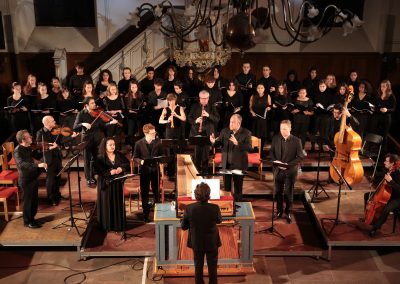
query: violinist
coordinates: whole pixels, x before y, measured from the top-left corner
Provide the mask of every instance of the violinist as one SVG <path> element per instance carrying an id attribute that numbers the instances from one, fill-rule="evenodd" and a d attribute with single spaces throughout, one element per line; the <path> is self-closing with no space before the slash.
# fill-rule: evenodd
<path id="1" fill-rule="evenodd" d="M 389 213 L 394 211 L 400 209 L 400 171 L 398 165 L 399 160 L 399 156 L 394 154 L 386 154 L 384 164 L 385 168 L 388 172 L 385 174 L 384 179 L 389 187 L 391 188 L 391 195 L 389 200 L 385 206 L 381 214 L 378 218 L 376 222 L 372 225 L 372 229 L 369 233 L 369 237 L 375 237 L 376 233 L 386 221 Z M 370 193 L 366 193 L 364 197 L 366 202 L 369 198 Z"/>
<path id="2" fill-rule="evenodd" d="M 36 135 L 36 141 L 43 143 L 49 143 L 49 147 L 48 150 L 43 152 L 43 161 L 48 165 L 46 181 L 47 196 L 49 204 L 54 206 L 58 205 L 62 197 L 60 191 L 60 177 L 56 175 L 58 174 L 62 167 L 62 162 L 61 151 L 58 144 L 61 137 L 58 135 L 53 135 L 52 132 L 56 125 L 55 119 L 51 116 L 46 116 L 42 118 L 43 128 L 39 129 Z"/>
<path id="3" fill-rule="evenodd" d="M 15 148 L 14 153 L 16 164 L 19 174 L 19 178 L 18 183 L 23 193 L 23 216 L 24 226 L 33 229 L 42 227 L 35 219 L 38 207 L 38 178 L 40 174 L 40 168 L 47 168 L 47 163 L 34 163 L 33 154 L 30 148 L 32 141 L 32 137 L 27 130 L 19 130 L 16 135 L 16 139 L 19 145 Z"/>
<path id="4" fill-rule="evenodd" d="M 85 149 L 84 154 L 84 169 L 86 181 L 88 186 L 95 187 L 96 185 L 96 181 L 93 174 L 93 161 L 97 156 L 98 146 L 102 140 L 104 136 L 103 131 L 107 124 L 115 124 L 119 122 L 112 118 L 104 119 L 108 121 L 108 122 L 103 121 L 102 117 L 103 118 L 102 112 L 98 111 L 96 112 L 97 108 L 94 97 L 88 97 L 83 100 L 84 108 L 78 114 L 75 121 L 73 129 L 75 132 L 72 136 L 77 136 L 77 132 L 81 132 L 82 137 L 80 138 L 84 141 L 88 141 L 88 144 Z"/>

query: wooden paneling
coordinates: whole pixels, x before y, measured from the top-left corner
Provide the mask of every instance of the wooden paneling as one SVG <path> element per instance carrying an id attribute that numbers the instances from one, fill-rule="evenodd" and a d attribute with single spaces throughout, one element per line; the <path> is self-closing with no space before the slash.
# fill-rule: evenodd
<path id="1" fill-rule="evenodd" d="M 267 63 L 272 69 L 273 76 L 279 80 L 285 80 L 288 69 L 293 69 L 297 72 L 299 80 L 302 81 L 307 75 L 309 68 L 313 66 L 317 68 L 320 77 L 324 77 L 329 73 L 333 73 L 340 80 L 349 74 L 350 70 L 354 69 L 358 71 L 359 77 L 370 80 L 374 85 L 378 83 L 380 78 L 381 55 L 377 53 L 247 53 L 242 56 L 240 53 L 233 53 L 231 60 L 223 68 L 222 75 L 227 78 L 232 78 L 241 71 L 241 65 L 243 61 L 250 61 L 252 68 L 252 72 L 256 74 L 258 80 L 262 74 L 262 66 Z"/>

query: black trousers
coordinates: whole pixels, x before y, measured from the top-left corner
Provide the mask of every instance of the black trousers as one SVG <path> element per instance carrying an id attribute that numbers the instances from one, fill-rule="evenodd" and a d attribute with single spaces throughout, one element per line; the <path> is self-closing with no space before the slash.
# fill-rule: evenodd
<path id="1" fill-rule="evenodd" d="M 142 203 L 143 213 L 147 218 L 150 212 L 150 207 L 148 203 L 149 199 L 150 183 L 151 185 L 152 191 L 154 195 L 154 203 L 160 203 L 159 182 L 159 177 L 160 175 L 158 166 L 155 166 L 149 167 L 141 167 L 140 176 L 140 187 Z"/>
<path id="2" fill-rule="evenodd" d="M 391 125 L 392 119 L 391 120 L 391 115 L 390 113 L 388 114 L 376 114 L 372 116 L 371 121 L 371 132 L 383 136 L 382 151 L 384 154 L 387 153 L 387 137 L 389 133 Z"/>
<path id="3" fill-rule="evenodd" d="M 94 160 L 98 154 L 98 146 L 100 145 L 102 137 L 99 139 L 94 139 L 93 135 L 85 137 L 84 141 L 89 141 L 89 142 L 83 153 L 84 157 L 84 171 L 86 180 L 90 180 L 90 179 L 94 178 L 94 164 L 93 166 Z"/>
<path id="4" fill-rule="evenodd" d="M 376 222 L 373 226 L 374 229 L 380 229 L 382 225 L 386 222 L 388 215 L 392 212 L 397 209 L 400 209 L 400 199 L 390 199 L 389 201 L 384 208 L 380 216 Z"/>
<path id="5" fill-rule="evenodd" d="M 294 116 L 293 136 L 294 135 L 301 139 L 303 148 L 303 150 L 306 142 L 307 134 L 308 128 L 309 130 L 310 117 L 305 115 L 299 114 L 298 114 Z"/>
<path id="6" fill-rule="evenodd" d="M 208 145 L 196 145 L 194 151 L 194 153 L 195 165 L 199 173 L 204 174 L 208 173 L 208 165 L 210 146 Z"/>
<path id="7" fill-rule="evenodd" d="M 60 179 L 59 175 L 57 178 L 57 175 L 61 169 L 61 160 L 59 160 L 49 165 L 48 165 L 46 181 L 47 197 L 50 199 L 58 199 L 61 197 L 60 190 Z"/>
<path id="8" fill-rule="evenodd" d="M 21 189 L 22 189 L 23 195 L 23 218 L 24 224 L 32 223 L 35 219 L 35 215 L 37 214 L 38 206 L 38 180 L 36 179 L 34 180 L 29 180 L 31 181 L 23 180 L 19 180 L 19 184 Z"/>
<path id="9" fill-rule="evenodd" d="M 195 271 L 195 283 L 198 284 L 203 284 L 204 282 L 203 278 L 204 256 L 206 256 L 207 262 L 209 282 L 209 284 L 216 284 L 217 282 L 217 275 L 218 253 L 218 249 L 214 250 L 207 251 L 199 250 L 193 250 L 194 257 Z"/>
<path id="10" fill-rule="evenodd" d="M 227 191 L 231 192 L 232 185 L 232 181 L 233 179 L 234 189 L 234 198 L 235 202 L 241 202 L 242 200 L 242 196 L 243 180 L 244 176 L 242 175 L 235 175 L 231 174 L 233 175 L 225 175 L 223 176 L 224 182 L 224 190 Z"/>
<path id="11" fill-rule="evenodd" d="M 278 170 L 278 172 L 274 174 L 275 194 L 277 205 L 277 212 L 283 212 L 283 201 L 284 199 L 286 204 L 285 213 L 287 214 L 291 213 L 293 204 L 293 190 L 295 181 L 297 174 L 297 168 L 293 169 L 287 170 Z"/>

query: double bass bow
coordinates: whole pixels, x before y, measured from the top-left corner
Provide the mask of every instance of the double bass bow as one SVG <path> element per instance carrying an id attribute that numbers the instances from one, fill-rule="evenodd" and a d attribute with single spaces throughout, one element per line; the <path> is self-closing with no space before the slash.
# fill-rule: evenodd
<path id="1" fill-rule="evenodd" d="M 392 192 L 392 190 L 384 177 L 377 187 L 376 191 L 371 195 L 367 203 L 365 211 L 365 224 L 371 225 L 375 223 L 382 213 L 384 208 L 390 199 Z M 394 172 L 400 168 L 400 161 L 397 161 L 389 171 L 388 174 L 390 174 Z"/>
<path id="2" fill-rule="evenodd" d="M 338 169 L 348 184 L 351 185 L 361 182 L 364 175 L 363 167 L 358 155 L 359 152 L 362 146 L 362 140 L 359 134 L 356 133 L 351 127 L 346 125 L 346 115 L 342 114 L 340 128 L 339 132 L 335 134 L 334 141 L 336 148 L 335 155 L 332 161 L 329 172 L 332 179 L 337 183 L 339 183 L 340 179 L 339 175 L 335 172 L 334 166 Z M 349 103 L 352 99 L 354 95 L 354 91 L 352 86 L 349 86 L 349 93 L 346 97 L 344 105 L 346 109 Z"/>

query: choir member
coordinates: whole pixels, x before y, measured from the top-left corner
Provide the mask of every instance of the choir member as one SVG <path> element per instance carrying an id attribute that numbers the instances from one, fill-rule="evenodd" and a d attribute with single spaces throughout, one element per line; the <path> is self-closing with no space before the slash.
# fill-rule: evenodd
<path id="1" fill-rule="evenodd" d="M 224 119 L 223 120 L 223 127 L 228 127 L 229 125 L 230 117 L 234 114 L 239 114 L 241 111 L 243 107 L 243 97 L 242 93 L 238 90 L 238 86 L 236 80 L 230 80 L 228 83 L 228 87 L 225 93 L 224 92 L 223 103 L 224 107 L 223 108 Z"/>
<path id="2" fill-rule="evenodd" d="M 228 83 L 226 79 L 221 76 L 222 65 L 215 65 L 211 70 L 211 72 L 215 81 L 215 85 L 218 90 L 222 92 L 225 91 L 228 85 Z"/>
<path id="3" fill-rule="evenodd" d="M 72 75 L 69 81 L 69 89 L 71 93 L 76 101 L 79 101 L 81 97 L 83 88 L 86 81 L 88 81 L 92 82 L 92 78 L 89 74 L 85 74 L 85 70 L 84 63 L 80 62 L 75 65 L 76 74 Z"/>
<path id="4" fill-rule="evenodd" d="M 256 76 L 252 73 L 250 72 L 251 68 L 250 62 L 243 62 L 242 67 L 242 72 L 237 75 L 236 74 L 235 80 L 236 79 L 238 83 L 239 89 L 243 95 L 243 122 L 242 126 L 251 129 L 251 118 L 249 114 L 249 102 L 250 98 L 253 93 L 254 89 L 256 86 Z"/>
<path id="5" fill-rule="evenodd" d="M 72 129 L 76 116 L 78 112 L 78 104 L 74 99 L 70 93 L 68 89 L 69 88 L 64 87 L 63 89 L 62 87 L 62 92 L 58 94 L 56 104 L 56 109 L 59 113 L 59 124 L 64 127 L 68 127 Z"/>
<path id="6" fill-rule="evenodd" d="M 19 130 L 28 129 L 30 125 L 28 107 L 28 102 L 26 96 L 21 94 L 21 85 L 17 82 L 13 82 L 11 87 L 13 94 L 7 98 L 7 105 L 9 114 L 10 114 L 11 129 L 15 134 Z"/>
<path id="7" fill-rule="evenodd" d="M 158 133 L 160 137 L 163 137 L 165 127 L 159 124 L 158 121 L 161 114 L 163 108 L 166 103 L 166 99 L 167 93 L 162 89 L 164 82 L 162 79 L 158 78 L 157 77 L 154 81 L 154 90 L 149 93 L 148 98 L 148 103 L 147 107 L 150 115 L 152 124 L 156 126 L 157 133 Z"/>
<path id="8" fill-rule="evenodd" d="M 270 95 L 265 92 L 264 85 L 261 83 L 257 85 L 257 92 L 253 95 L 250 98 L 249 106 L 251 115 L 253 119 L 252 126 L 252 134 L 257 137 L 261 139 L 261 153 L 264 158 L 264 153 L 263 148 L 266 141 L 267 141 L 269 129 L 268 128 L 267 118 L 267 114 L 271 109 L 271 99 Z"/>
<path id="9" fill-rule="evenodd" d="M 171 65 L 169 67 L 168 65 L 165 75 L 164 83 L 162 89 L 162 90 L 168 94 L 170 93 L 174 93 L 174 83 L 176 79 L 177 81 L 178 76 L 177 69 L 175 66 Z"/>
<path id="10" fill-rule="evenodd" d="M 122 121 L 123 117 L 122 113 L 125 109 L 124 99 L 118 93 L 117 87 L 115 83 L 109 83 L 106 93 L 106 97 L 103 100 L 104 107 L 106 112 L 119 122 L 118 124 L 108 125 L 106 131 L 106 137 L 113 137 L 117 140 L 119 140 L 119 137 L 122 131 Z"/>
<path id="11" fill-rule="evenodd" d="M 128 67 L 124 67 L 122 71 L 122 75 L 123 77 L 118 83 L 118 91 L 121 96 L 125 96 L 128 93 L 129 89 L 129 84 L 131 80 L 136 80 L 135 76 L 132 75 L 132 72 L 130 68 Z"/>
<path id="12" fill-rule="evenodd" d="M 267 93 L 271 94 L 276 91 L 277 84 L 277 80 L 271 75 L 272 71 L 271 67 L 268 65 L 263 65 L 262 70 L 262 77 L 258 80 L 257 84 L 258 84 L 262 83 L 264 86 Z"/>
<path id="13" fill-rule="evenodd" d="M 98 174 L 97 197 L 97 217 L 99 225 L 104 231 L 111 231 L 120 232 L 125 230 L 126 222 L 126 217 L 124 200 L 123 179 L 112 181 L 112 179 L 122 176 L 130 171 L 130 162 L 123 154 L 117 151 L 114 138 L 109 137 L 102 140 L 99 149 L 99 153 L 94 164 L 96 173 Z"/>
<path id="14" fill-rule="evenodd" d="M 95 92 L 98 98 L 102 99 L 107 96 L 107 89 L 111 82 L 115 84 L 114 80 L 113 82 L 112 73 L 107 69 L 105 69 L 100 71 L 99 77 L 95 87 Z"/>
<path id="15" fill-rule="evenodd" d="M 287 72 L 286 80 L 285 81 L 287 89 L 289 96 L 294 99 L 296 98 L 298 94 L 298 90 L 300 89 L 301 85 L 301 84 L 297 77 L 297 73 L 295 70 L 291 69 Z"/>
<path id="16" fill-rule="evenodd" d="M 154 79 L 155 71 L 153 67 L 152 66 L 148 66 L 147 68 L 146 66 L 146 76 L 140 83 L 140 89 L 144 96 L 147 97 L 150 92 L 154 90 Z"/>
<path id="17" fill-rule="evenodd" d="M 287 90 L 285 82 L 281 82 L 277 84 L 277 91 L 273 92 L 271 97 L 272 103 L 272 112 L 273 110 L 272 119 L 272 129 L 274 133 L 275 134 L 279 133 L 280 126 L 280 122 L 283 120 L 290 119 L 290 112 L 291 98 L 288 93 Z"/>
<path id="18" fill-rule="evenodd" d="M 371 96 L 367 87 L 368 83 L 361 81 L 358 86 L 359 90 L 357 95 L 356 93 L 349 105 L 350 107 L 350 112 L 356 117 L 360 124 L 358 126 L 355 130 L 361 137 L 363 139 L 365 136 L 367 127 L 369 124 L 372 112 L 373 100 Z"/>
<path id="19" fill-rule="evenodd" d="M 142 126 L 143 128 L 143 117 L 144 113 L 145 103 L 143 95 L 139 89 L 139 83 L 133 79 L 130 83 L 129 91 L 125 97 L 125 104 L 127 111 L 128 135 L 128 143 L 133 144 L 135 140 L 134 137 L 143 137 Z"/>

